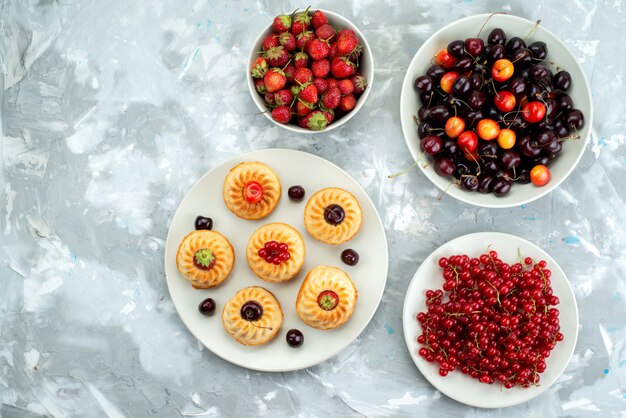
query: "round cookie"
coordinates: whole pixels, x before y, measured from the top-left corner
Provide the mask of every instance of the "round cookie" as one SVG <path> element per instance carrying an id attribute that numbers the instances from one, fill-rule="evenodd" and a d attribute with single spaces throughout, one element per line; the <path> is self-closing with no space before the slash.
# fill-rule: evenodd
<path id="1" fill-rule="evenodd" d="M 275 208 L 281 196 L 281 187 L 279 179 L 275 172 L 271 168 L 264 164 L 259 162 L 243 162 L 232 168 L 224 180 L 223 191 L 223 195 L 224 201 L 230 211 L 240 218 L 251 220 L 260 219 L 270 214 Z"/>
<path id="2" fill-rule="evenodd" d="M 353 238 L 360 230 L 362 223 L 362 211 L 359 203 L 355 196 L 344 189 L 332 187 L 320 190 L 313 195 L 308 201 L 305 208 L 304 217 L 305 226 L 309 234 L 315 239 L 327 244 L 336 245 L 341 244 Z"/>
<path id="3" fill-rule="evenodd" d="M 296 310 L 300 319 L 308 325 L 314 328 L 324 330 L 338 328 L 349 320 L 354 311 L 358 295 L 358 291 L 348 275 L 339 268 L 328 266 L 317 266 L 308 273 L 301 286 L 296 301 Z"/>
<path id="4" fill-rule="evenodd" d="M 221 284 L 229 275 L 233 267 L 235 259 L 235 254 L 232 246 L 226 237 L 218 232 L 211 230 L 197 230 L 188 234 L 181 242 L 178 249 L 176 257 L 176 264 L 179 271 L 195 288 L 202 289 L 210 288 Z"/>
<path id="5" fill-rule="evenodd" d="M 224 328 L 231 337 L 241 344 L 248 346 L 263 345 L 273 339 L 279 331 L 283 321 L 283 313 L 279 302 L 272 293 L 261 287 L 254 286 L 239 290 L 225 305 L 222 312 L 222 320 Z"/>
<path id="6" fill-rule="evenodd" d="M 299 232 L 289 225 L 282 223 L 271 223 L 258 228 L 250 237 L 247 246 L 246 257 L 251 270 L 258 277 L 269 282 L 283 282 L 291 279 L 298 274 L 303 265 L 306 251 L 304 242 Z"/>

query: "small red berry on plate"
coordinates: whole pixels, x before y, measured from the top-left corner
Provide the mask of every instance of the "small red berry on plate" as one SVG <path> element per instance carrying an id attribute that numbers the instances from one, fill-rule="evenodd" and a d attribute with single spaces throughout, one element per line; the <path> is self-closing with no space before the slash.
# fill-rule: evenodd
<path id="1" fill-rule="evenodd" d="M 499 82 L 503 82 L 509 79 L 513 75 L 514 71 L 514 66 L 512 62 L 507 59 L 499 59 L 493 64 L 491 73 L 494 80 Z"/>
<path id="2" fill-rule="evenodd" d="M 243 196 L 246 201 L 253 204 L 257 203 L 262 200 L 263 196 L 263 188 L 261 184 L 255 181 L 250 181 L 244 185 L 243 190 Z"/>
<path id="3" fill-rule="evenodd" d="M 272 117 L 276 122 L 281 123 L 283 124 L 288 123 L 291 118 L 290 110 L 289 110 L 288 106 L 282 105 L 273 109 L 271 113 Z"/>
<path id="4" fill-rule="evenodd" d="M 443 75 L 440 81 L 440 86 L 443 91 L 449 94 L 452 92 L 452 88 L 454 83 L 459 76 L 458 72 L 453 71 L 449 71 Z"/>
<path id="5" fill-rule="evenodd" d="M 465 127 L 465 123 L 462 117 L 454 116 L 447 119 L 445 126 L 445 132 L 448 137 L 453 138 L 457 138 L 464 131 Z"/>
<path id="6" fill-rule="evenodd" d="M 354 85 L 353 85 L 351 80 L 349 79 L 343 79 L 338 82 L 338 87 L 341 92 L 342 95 L 348 95 L 353 93 L 354 89 Z"/>
<path id="7" fill-rule="evenodd" d="M 352 110 L 353 110 L 356 105 L 356 100 L 355 98 L 352 94 L 341 97 L 341 101 L 339 107 L 342 111 L 348 112 Z"/>
<path id="8" fill-rule="evenodd" d="M 544 104 L 538 101 L 530 102 L 523 106 L 522 111 L 522 116 L 527 122 L 532 123 L 536 123 L 542 120 L 545 116 L 546 112 L 546 108 Z"/>
<path id="9" fill-rule="evenodd" d="M 328 21 L 326 16 L 323 11 L 319 10 L 317 10 L 313 12 L 311 19 L 311 25 L 316 29 L 326 24 L 328 24 Z"/>
<path id="10" fill-rule="evenodd" d="M 446 68 L 452 68 L 456 61 L 456 58 L 455 58 L 446 51 L 448 50 L 441 50 L 440 52 L 436 54 L 435 59 L 436 63 L 445 67 Z"/>
<path id="11" fill-rule="evenodd" d="M 497 138 L 497 142 L 500 148 L 507 150 L 512 148 L 515 144 L 516 140 L 516 134 L 514 130 L 508 129 L 501 129 L 499 133 Z"/>
<path id="12" fill-rule="evenodd" d="M 514 94 L 508 91 L 504 90 L 496 93 L 493 100 L 495 105 L 500 111 L 505 112 L 510 112 L 515 108 L 516 104 L 516 99 Z"/>
<path id="13" fill-rule="evenodd" d="M 500 132 L 500 128 L 498 124 L 494 120 L 488 119 L 483 119 L 478 122 L 477 126 L 477 130 L 478 136 L 482 139 L 489 141 L 497 138 L 497 137 Z"/>
<path id="14" fill-rule="evenodd" d="M 296 36 L 299 34 L 307 30 L 308 30 L 309 26 L 311 22 L 311 17 L 308 13 L 309 7 L 302 12 L 296 14 L 293 19 L 291 32 Z"/>
<path id="15" fill-rule="evenodd" d="M 474 57 L 478 57 L 483 53 L 484 49 L 484 41 L 480 38 L 467 38 L 465 41 L 465 49 L 468 53 Z"/>

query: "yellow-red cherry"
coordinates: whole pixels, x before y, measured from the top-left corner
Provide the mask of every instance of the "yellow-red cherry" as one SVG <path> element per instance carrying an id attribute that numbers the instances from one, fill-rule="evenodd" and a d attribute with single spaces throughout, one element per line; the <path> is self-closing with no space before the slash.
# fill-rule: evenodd
<path id="1" fill-rule="evenodd" d="M 478 122 L 477 127 L 477 133 L 480 138 L 488 141 L 493 140 L 497 138 L 500 132 L 500 128 L 498 124 L 494 120 L 490 119 L 483 119 Z"/>
<path id="2" fill-rule="evenodd" d="M 491 73 L 494 80 L 498 82 L 503 82 L 509 79 L 513 75 L 514 71 L 514 65 L 510 60 L 506 59 L 499 59 L 493 64 Z"/>
<path id="3" fill-rule="evenodd" d="M 531 181 L 535 186 L 540 187 L 545 185 L 551 180 L 551 175 L 549 169 L 544 165 L 539 164 L 533 167 L 530 172 L 530 177 Z"/>

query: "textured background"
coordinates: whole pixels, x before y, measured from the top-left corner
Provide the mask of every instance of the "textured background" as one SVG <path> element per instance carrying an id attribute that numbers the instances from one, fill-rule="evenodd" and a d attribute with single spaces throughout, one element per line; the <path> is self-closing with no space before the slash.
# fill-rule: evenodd
<path id="1" fill-rule="evenodd" d="M 319 1 L 315 6 L 333 9 L 356 23 L 367 37 L 376 59 L 375 87 L 362 111 L 343 128 L 313 137 L 288 134 L 258 114 L 246 88 L 244 65 L 253 39 L 275 14 L 307 5 L 293 2 L 179 1 L 4 0 L 0 5 L 1 121 L 0 240 L 0 414 L 5 417 L 126 416 L 400 416 L 428 414 L 434 416 L 626 416 L 626 286 L 624 152 L 626 78 L 624 36 L 626 2 L 619 0 L 563 2 L 406 1 L 399 4 L 379 0 Z M 287 147 L 316 153 L 342 166 L 364 186 L 377 206 L 387 231 L 391 258 L 388 285 L 377 314 L 360 338 L 336 357 L 316 367 L 292 373 L 266 374 L 240 369 L 212 355 L 189 334 L 174 311 L 163 276 L 163 247 L 169 221 L 187 189 L 206 171 L 240 152 L 270 147 Z M 437 191 L 418 170 L 390 182 L 385 176 L 411 165 L 399 124 L 399 94 L 404 71 L 417 48 L 434 30 L 462 16 L 498 10 L 538 19 L 565 41 L 583 65 L 594 93 L 595 123 L 591 142 L 577 170 L 552 194 L 534 203 L 508 210 L 477 209 L 448 198 L 437 201 Z M 421 377 L 407 353 L 401 330 L 401 306 L 406 288 L 417 266 L 434 248 L 459 235 L 485 229 L 513 233 L 537 243 L 558 260 L 572 283 L 580 307 L 580 338 L 573 359 L 562 377 L 545 394 L 523 405 L 500 411 L 475 410 L 445 398 Z"/>

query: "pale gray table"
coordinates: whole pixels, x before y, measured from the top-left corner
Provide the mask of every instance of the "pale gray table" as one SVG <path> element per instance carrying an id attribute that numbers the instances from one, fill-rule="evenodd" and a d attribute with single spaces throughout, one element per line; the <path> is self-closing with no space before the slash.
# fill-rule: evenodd
<path id="1" fill-rule="evenodd" d="M 0 5 L 2 171 L 0 194 L 0 415 L 4 417 L 279 416 L 319 417 L 336 416 L 626 416 L 626 318 L 625 189 L 626 4 L 623 0 L 562 2 L 492 1 L 321 1 L 313 5 L 334 10 L 356 23 L 367 37 L 376 59 L 375 87 L 362 111 L 341 129 L 316 136 L 292 135 L 259 116 L 246 87 L 243 69 L 252 41 L 275 14 L 305 6 L 294 2 L 181 1 L 4 0 Z M 307 150 L 341 165 L 365 187 L 381 214 L 389 239 L 390 270 L 387 288 L 376 316 L 359 339 L 333 359 L 304 371 L 280 374 L 256 373 L 228 364 L 207 351 L 190 335 L 174 311 L 163 275 L 163 249 L 169 221 L 187 189 L 206 171 L 238 153 L 272 146 Z M 477 209 L 451 199 L 436 200 L 438 192 L 417 169 L 391 183 L 385 176 L 411 165 L 399 124 L 399 93 L 405 69 L 419 46 L 435 29 L 464 16 L 499 10 L 538 20 L 565 41 L 583 65 L 594 94 L 595 120 L 591 142 L 578 168 L 555 192 L 531 204 L 507 210 Z M 580 334 L 574 357 L 562 377 L 545 394 L 523 405 L 496 412 L 466 407 L 440 394 L 420 375 L 407 353 L 401 329 L 401 306 L 406 288 L 419 263 L 436 247 L 457 236 L 482 230 L 511 232 L 539 244 L 559 262 L 573 285 L 580 310 Z"/>

